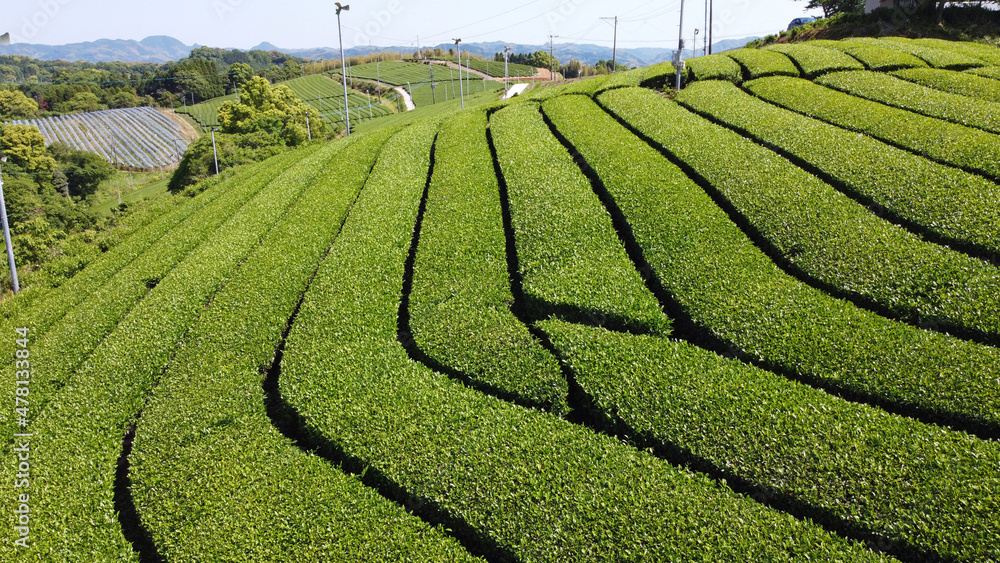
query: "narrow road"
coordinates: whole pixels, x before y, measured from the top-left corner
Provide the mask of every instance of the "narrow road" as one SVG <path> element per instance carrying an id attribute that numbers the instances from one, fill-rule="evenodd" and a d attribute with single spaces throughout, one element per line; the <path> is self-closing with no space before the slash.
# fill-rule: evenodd
<path id="1" fill-rule="evenodd" d="M 457 63 L 448 61 L 430 60 L 429 64 L 436 64 L 456 69 L 460 68 L 464 71 L 491 81 L 504 82 L 504 77 L 494 77 L 487 74 Z M 526 81 L 546 81 L 551 80 L 551 74 L 548 69 L 540 68 L 536 68 L 536 76 L 521 76 L 519 80 Z M 517 75 L 511 74 L 509 79 L 515 80 Z M 497 62 L 498 66 L 503 63 Z"/>
<path id="2" fill-rule="evenodd" d="M 394 87 L 395 91 L 399 93 L 402 97 L 404 101 L 405 105 L 407 111 L 411 111 L 415 109 L 415 106 L 413 102 L 412 98 L 405 88 L 401 87 Z"/>

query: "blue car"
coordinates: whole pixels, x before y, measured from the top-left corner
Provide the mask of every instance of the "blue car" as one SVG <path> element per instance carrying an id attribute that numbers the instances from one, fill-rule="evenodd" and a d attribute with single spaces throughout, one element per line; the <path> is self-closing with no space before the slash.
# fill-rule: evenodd
<path id="1" fill-rule="evenodd" d="M 796 27 L 804 25 L 807 23 L 815 21 L 818 18 L 810 17 L 801 17 L 792 20 L 789 25 L 787 29 L 790 30 Z"/>

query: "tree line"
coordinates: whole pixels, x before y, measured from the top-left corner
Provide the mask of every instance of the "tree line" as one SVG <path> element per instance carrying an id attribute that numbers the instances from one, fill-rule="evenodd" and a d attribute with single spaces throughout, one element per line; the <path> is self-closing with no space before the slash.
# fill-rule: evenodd
<path id="1" fill-rule="evenodd" d="M 236 89 L 232 70 L 235 65 L 243 72 L 248 68 L 250 73 L 277 82 L 300 76 L 304 73 L 303 65 L 307 60 L 278 52 L 226 50 L 200 46 L 183 59 L 163 64 L 110 62 L 104 63 L 41 61 L 18 55 L 0 55 L 0 91 L 17 91 L 37 104 L 38 110 L 30 115 L 4 113 L 0 105 L 0 120 L 42 117 L 88 111 L 142 106 L 177 107 L 187 103 L 195 103 L 231 93 Z"/>

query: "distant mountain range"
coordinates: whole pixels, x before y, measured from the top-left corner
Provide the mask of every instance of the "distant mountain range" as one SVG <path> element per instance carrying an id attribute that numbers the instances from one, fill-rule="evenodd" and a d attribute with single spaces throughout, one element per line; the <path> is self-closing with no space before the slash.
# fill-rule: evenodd
<path id="1" fill-rule="evenodd" d="M 197 45 L 187 45 L 176 39 L 166 36 L 152 36 L 141 41 L 100 39 L 96 41 L 55 46 L 28 44 L 0 45 L 0 55 L 20 55 L 42 60 L 57 60 L 99 62 L 141 62 L 164 63 L 185 58 Z M 600 60 L 611 60 L 612 48 L 587 44 L 555 44 L 554 54 L 562 63 L 574 59 L 591 66 Z M 668 48 L 618 49 L 618 61 L 631 67 L 644 66 L 672 59 L 673 50 Z M 517 53 L 531 53 L 537 51 L 548 51 L 548 45 L 513 44 L 500 42 L 464 43 L 461 48 L 479 56 L 490 57 L 509 46 Z M 268 51 L 279 51 L 287 54 L 310 59 L 339 58 L 339 50 L 332 48 L 294 49 L 283 49 L 266 42 L 251 48 Z M 415 51 L 414 46 L 395 46 L 391 47 L 357 47 L 346 50 L 347 56 L 363 55 L 371 51 L 391 50 L 407 53 Z M 712 46 L 715 52 L 741 47 L 757 37 L 749 37 L 741 39 L 720 41 Z M 441 44 L 422 47 L 432 49 L 439 47 L 446 52 L 453 44 Z M 685 51 L 685 57 L 694 56 L 691 51 Z"/>
<path id="2" fill-rule="evenodd" d="M 151 36 L 140 41 L 103 39 L 91 42 L 76 43 L 58 46 L 18 43 L 7 45 L 0 45 L 0 55 L 19 55 L 41 60 L 56 60 L 98 62 L 140 62 L 163 63 L 178 60 L 187 56 L 197 45 L 189 46 L 176 39 L 166 36 Z"/>
<path id="3" fill-rule="evenodd" d="M 611 47 L 588 44 L 563 43 L 554 45 L 554 55 L 563 64 L 574 58 L 584 64 L 592 65 L 601 60 L 611 60 L 614 53 Z M 672 59 L 674 48 L 618 48 L 617 53 L 618 62 L 633 67 L 646 66 Z M 463 43 L 461 47 L 475 55 L 489 58 L 503 51 L 505 46 L 510 46 L 514 53 L 532 53 L 538 51 L 549 51 L 549 45 L 494 42 L 483 42 L 479 43 Z M 339 50 L 331 48 L 297 49 L 281 49 L 269 43 L 263 43 L 253 48 L 263 50 L 277 50 L 287 54 L 310 59 L 321 59 L 340 58 Z M 411 53 L 416 51 L 415 46 L 371 47 L 363 46 L 344 50 L 347 57 L 385 50 Z M 713 44 L 713 53 L 741 47 L 758 37 L 741 38 L 721 41 Z M 444 51 L 454 47 L 450 42 L 436 45 L 422 46 L 422 50 L 440 48 Z M 701 55 L 702 49 L 684 51 L 685 58 Z"/>

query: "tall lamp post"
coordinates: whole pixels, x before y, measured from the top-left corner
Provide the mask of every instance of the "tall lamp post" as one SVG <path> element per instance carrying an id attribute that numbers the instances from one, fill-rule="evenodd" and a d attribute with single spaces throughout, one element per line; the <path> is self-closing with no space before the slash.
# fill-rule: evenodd
<path id="1" fill-rule="evenodd" d="M 338 26 L 339 40 L 342 63 L 342 73 L 344 94 L 345 114 L 345 118 L 347 137 L 351 134 L 347 84 L 346 63 L 343 46 L 341 20 L 341 12 L 345 10 L 349 10 L 349 5 L 342 5 L 336 1 L 336 13 L 338 21 Z"/>
<path id="2" fill-rule="evenodd" d="M 212 140 L 214 161 L 215 167 L 215 172 L 217 176 L 219 173 L 219 167 L 217 153 L 216 142 L 215 137 L 215 133 L 218 129 L 217 127 L 213 127 L 211 132 L 211 136 Z"/>
<path id="3" fill-rule="evenodd" d="M 679 38 L 677 56 L 677 64 L 675 64 L 676 70 L 676 90 L 680 92 L 682 83 L 683 59 L 684 40 L 683 37 L 683 24 L 684 0 L 681 0 L 680 11 L 679 34 Z"/>
<path id="4" fill-rule="evenodd" d="M 0 174 L 0 219 L 2 219 L 2 225 L 12 282 L 13 292 L 16 296 L 19 291 L 19 285 L 16 268 L 15 260 L 13 252 L 10 232 L 3 191 L 2 174 Z M 6 155 L 0 158 L 0 163 L 7 161 Z"/>
<path id="5" fill-rule="evenodd" d="M 457 49 L 458 53 L 459 69 L 460 72 L 459 77 L 460 95 L 461 99 L 461 106 L 464 111 L 464 91 L 462 85 L 461 68 L 462 70 L 461 59 L 461 54 L 459 46 L 461 42 L 461 38 L 456 38 L 458 39 L 454 39 Z"/>
<path id="6" fill-rule="evenodd" d="M 512 50 L 509 46 L 504 46 L 505 71 L 505 90 L 510 90 L 509 81 L 509 55 Z"/>

